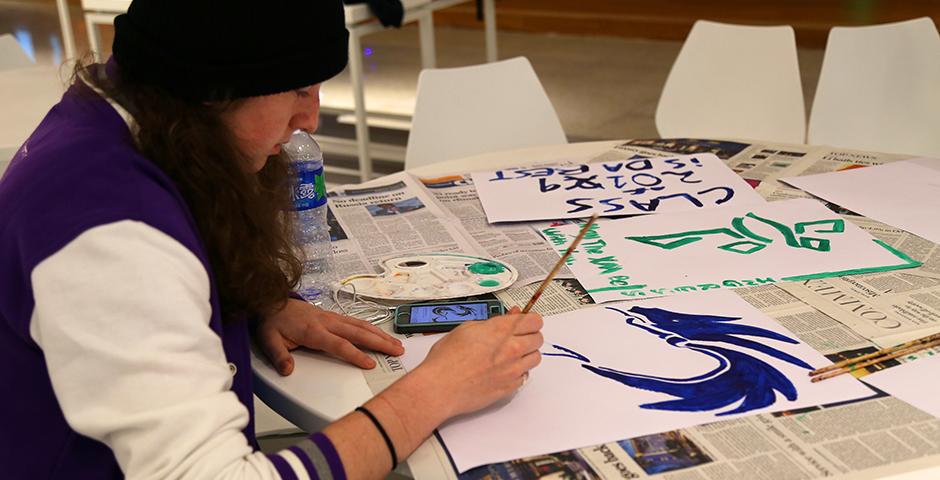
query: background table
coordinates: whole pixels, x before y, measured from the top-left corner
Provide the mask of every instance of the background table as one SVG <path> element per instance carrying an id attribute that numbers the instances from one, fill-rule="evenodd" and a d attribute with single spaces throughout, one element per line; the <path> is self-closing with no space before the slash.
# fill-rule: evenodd
<path id="1" fill-rule="evenodd" d="M 294 352 L 295 366 L 293 374 L 287 377 L 280 376 L 258 350 L 253 350 L 252 367 L 255 374 L 255 393 L 277 412 L 306 431 L 316 431 L 346 414 L 373 396 L 360 369 L 317 353 L 299 350 Z M 490 153 L 438 163 L 412 170 L 411 174 L 426 178 L 513 166 L 562 161 L 583 162 L 595 157 L 624 142 L 620 141 L 600 141 L 530 148 Z M 887 478 L 891 480 L 923 480 L 940 478 L 940 467 L 925 460 L 923 470 L 895 475 L 890 474 L 890 466 L 847 474 L 836 478 L 866 479 L 871 478 Z M 370 184 L 382 183 L 382 179 L 375 179 Z M 413 457 L 410 461 L 422 461 Z"/>

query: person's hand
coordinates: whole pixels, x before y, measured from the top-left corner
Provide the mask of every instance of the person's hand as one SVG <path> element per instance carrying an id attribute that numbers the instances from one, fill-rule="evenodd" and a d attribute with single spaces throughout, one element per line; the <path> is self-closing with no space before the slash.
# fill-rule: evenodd
<path id="1" fill-rule="evenodd" d="M 290 374 L 295 366 L 290 350 L 301 346 L 322 351 L 361 368 L 370 369 L 375 367 L 375 361 L 362 351 L 359 347 L 395 356 L 401 355 L 404 351 L 401 342 L 378 328 L 362 320 L 321 309 L 301 300 L 293 299 L 288 300 L 284 308 L 265 317 L 257 329 L 256 335 L 259 345 L 280 374 L 285 376 Z"/>
<path id="2" fill-rule="evenodd" d="M 540 363 L 543 338 L 540 332 L 544 320 L 536 313 L 523 314 L 517 306 L 507 314 L 484 321 L 467 321 L 445 336 L 432 347 L 424 362 L 363 405 L 376 417 L 391 440 L 398 461 L 409 456 L 433 431 L 449 418 L 481 409 L 517 391 L 526 381 L 529 371 Z M 379 467 L 373 459 L 383 457 L 384 442 L 367 416 L 354 412 L 322 430 L 346 458 L 358 459 L 347 464 L 354 465 L 350 477 L 379 478 L 387 473 L 388 460 L 383 460 Z M 364 451 L 371 452 L 364 462 L 349 453 Z"/>
<path id="3" fill-rule="evenodd" d="M 480 409 L 518 390 L 525 381 L 529 371 L 540 363 L 541 357 L 539 350 L 543 343 L 543 337 L 540 331 L 544 322 L 540 314 L 534 313 L 522 314 L 518 307 L 514 307 L 508 314 L 480 322 L 466 322 L 435 344 L 424 361 L 414 372 L 422 371 L 428 389 L 433 390 L 440 400 L 450 407 L 449 416 L 467 413 Z"/>

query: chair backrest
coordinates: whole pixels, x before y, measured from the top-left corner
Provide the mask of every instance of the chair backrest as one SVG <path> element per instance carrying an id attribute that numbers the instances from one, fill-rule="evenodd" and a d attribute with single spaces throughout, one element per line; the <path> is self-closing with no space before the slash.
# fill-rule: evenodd
<path id="1" fill-rule="evenodd" d="M 0 123 L 0 151 L 12 148 L 14 152 L 21 146 L 49 111 L 60 99 L 65 88 L 59 74 L 59 66 L 44 65 L 4 70 L 0 71 Z M 7 158 L 0 158 L 0 160 L 10 160 L 12 154 Z"/>
<path id="2" fill-rule="evenodd" d="M 528 60 L 522 56 L 512 59 L 469 67 L 423 70 L 419 76 L 415 109 L 405 157 L 405 168 L 409 169 L 441 161 L 493 151 L 534 146 L 568 143 L 556 113 Z"/>
<path id="3" fill-rule="evenodd" d="M 752 26 L 732 25 L 699 20 L 693 26 L 671 70 L 663 89 L 656 112 L 655 123 L 661 137 L 739 138 L 798 143 L 804 143 L 806 127 L 805 110 L 793 28 L 789 26 Z"/>
<path id="4" fill-rule="evenodd" d="M 4 34 L 0 36 L 0 70 L 5 70 L 19 68 L 29 67 L 34 65 L 34 63 L 20 45 L 12 34 Z"/>
<path id="5" fill-rule="evenodd" d="M 922 155 L 940 156 L 940 37 L 932 20 L 926 17 L 908 21 L 865 27 L 835 27 L 830 32 L 810 118 L 808 137 L 810 143 L 865 150 Z"/>

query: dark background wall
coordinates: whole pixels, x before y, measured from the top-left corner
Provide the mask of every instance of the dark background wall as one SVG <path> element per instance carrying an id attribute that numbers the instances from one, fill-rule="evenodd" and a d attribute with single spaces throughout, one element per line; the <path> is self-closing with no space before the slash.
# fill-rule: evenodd
<path id="1" fill-rule="evenodd" d="M 798 45 L 817 49 L 824 47 L 828 31 L 832 26 L 848 26 L 890 22 L 928 15 L 937 23 L 940 18 L 940 0 L 496 0 L 497 22 L 501 30 L 507 30 L 613 36 L 667 40 L 684 40 L 695 20 L 704 19 L 733 23 L 763 25 L 789 24 L 795 28 Z M 476 6 L 469 2 L 436 13 L 435 20 L 438 25 L 478 27 L 482 24 L 477 19 Z"/>

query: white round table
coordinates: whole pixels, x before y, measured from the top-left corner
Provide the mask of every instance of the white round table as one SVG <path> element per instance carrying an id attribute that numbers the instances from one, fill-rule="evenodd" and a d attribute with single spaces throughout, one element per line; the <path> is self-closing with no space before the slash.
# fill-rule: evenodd
<path id="1" fill-rule="evenodd" d="M 373 396 L 360 369 L 318 353 L 299 350 L 294 352 L 295 369 L 292 375 L 283 378 L 274 370 L 260 352 L 253 350 L 252 366 L 255 376 L 255 393 L 277 412 L 308 432 L 318 431 L 332 421 L 338 419 Z M 484 154 L 421 167 L 410 172 L 420 177 L 428 178 L 474 171 L 494 170 L 502 167 L 566 161 L 586 161 L 609 150 L 622 141 L 601 141 L 529 148 Z M 929 464 L 933 461 L 925 458 L 918 461 L 922 466 L 920 470 L 904 473 L 891 472 L 891 464 L 859 472 L 851 472 L 834 478 L 856 480 L 876 478 L 891 480 L 923 480 L 940 478 L 940 467 Z M 424 445 L 408 460 L 413 469 L 416 462 L 429 462 L 431 455 Z M 375 179 L 370 184 L 382 182 L 382 179 Z"/>

